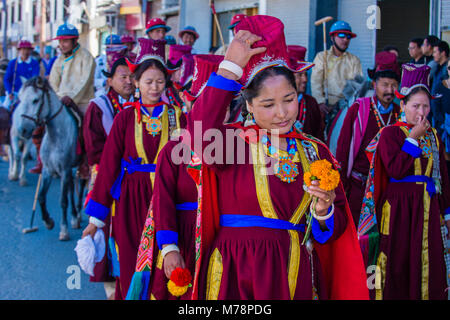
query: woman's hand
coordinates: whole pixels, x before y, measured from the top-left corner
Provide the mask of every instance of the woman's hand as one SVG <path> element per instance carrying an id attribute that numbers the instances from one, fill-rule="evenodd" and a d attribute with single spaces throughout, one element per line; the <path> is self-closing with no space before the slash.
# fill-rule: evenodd
<path id="1" fill-rule="evenodd" d="M 246 30 L 240 30 L 235 36 L 229 46 L 226 52 L 224 59 L 232 62 L 243 68 L 245 67 L 252 56 L 261 53 L 267 49 L 265 47 L 251 48 L 254 43 L 262 39 L 261 37 L 251 33 Z M 236 76 L 232 73 L 228 71 L 223 69 L 219 69 L 218 74 L 223 76 L 234 80 L 238 80 Z"/>
<path id="2" fill-rule="evenodd" d="M 316 197 L 317 201 L 315 207 L 316 215 L 320 216 L 324 216 L 327 215 L 329 207 L 333 204 L 336 197 L 335 191 L 328 191 L 324 190 L 319 187 L 319 181 L 315 180 L 311 182 L 311 186 L 309 187 L 308 188 L 308 193 L 312 196 Z"/>
<path id="3" fill-rule="evenodd" d="M 170 251 L 165 255 L 163 263 L 164 267 L 164 271 L 167 278 L 170 279 L 171 274 L 173 270 L 179 267 L 181 268 L 185 268 L 185 263 L 183 258 L 179 252 L 175 251 Z"/>
<path id="4" fill-rule="evenodd" d="M 426 117 L 421 117 L 415 126 L 412 128 L 410 133 L 409 136 L 410 137 L 416 140 L 425 135 L 427 130 L 429 129 L 431 125 L 430 124 Z"/>
<path id="5" fill-rule="evenodd" d="M 91 235 L 92 239 L 94 239 L 95 233 L 96 233 L 98 228 L 97 227 L 95 224 L 89 223 L 87 227 L 83 230 L 82 237 L 83 238 L 89 235 Z"/>

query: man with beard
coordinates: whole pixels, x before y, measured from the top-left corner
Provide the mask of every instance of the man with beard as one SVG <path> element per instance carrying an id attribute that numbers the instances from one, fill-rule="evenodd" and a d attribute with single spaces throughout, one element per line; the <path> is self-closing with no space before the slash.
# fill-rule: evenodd
<path id="1" fill-rule="evenodd" d="M 398 88 L 400 76 L 400 72 L 395 54 L 388 52 L 379 52 L 375 58 L 376 66 L 375 70 L 369 70 L 368 72 L 372 79 L 375 92 L 374 97 L 366 97 L 357 99 L 349 109 L 344 120 L 337 144 L 336 157 L 341 165 L 341 177 L 356 227 L 358 226 L 359 219 L 367 177 L 369 173 L 370 164 L 365 152 L 366 148 L 382 127 L 395 123 L 400 112 L 400 107 L 394 103 L 395 91 Z"/>
<path id="2" fill-rule="evenodd" d="M 336 105 L 340 99 L 344 98 L 343 89 L 347 81 L 353 79 L 358 75 L 363 76 L 362 67 L 359 58 L 352 54 L 347 52 L 351 39 L 356 37 L 348 23 L 344 21 L 337 21 L 332 26 L 329 33 L 332 42 L 332 46 L 326 53 L 323 51 L 318 53 L 313 62 L 316 66 L 312 69 L 311 80 L 311 92 L 319 104 L 320 109 L 325 116 L 325 122 L 328 129 L 338 111 Z M 326 96 L 326 89 L 329 91 Z"/>
<path id="3" fill-rule="evenodd" d="M 126 102 L 133 101 L 133 95 L 135 88 L 131 78 L 131 73 L 126 62 L 127 47 L 111 47 L 106 49 L 107 63 L 107 71 L 103 70 L 106 80 L 108 88 L 107 93 L 99 96 L 92 100 L 90 102 L 84 118 L 83 133 L 88 162 L 90 169 L 90 175 L 89 192 L 92 190 L 98 170 L 98 166 L 106 140 L 111 128 L 114 118 L 122 109 L 122 105 Z M 115 290 L 115 280 L 111 275 L 109 271 L 111 267 L 107 254 L 103 259 L 95 265 L 94 272 L 94 276 L 89 277 L 91 282 L 103 282 L 106 293 L 108 299 L 113 299 Z M 105 247 L 108 248 L 110 221 L 106 220 L 102 228 L 105 236 Z"/>

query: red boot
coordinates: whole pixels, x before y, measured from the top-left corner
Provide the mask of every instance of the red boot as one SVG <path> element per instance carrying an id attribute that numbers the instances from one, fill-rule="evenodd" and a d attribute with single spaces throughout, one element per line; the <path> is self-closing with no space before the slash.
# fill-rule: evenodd
<path id="1" fill-rule="evenodd" d="M 42 163 L 39 155 L 38 154 L 36 165 L 28 171 L 30 172 L 28 173 L 39 174 L 42 172 Z"/>

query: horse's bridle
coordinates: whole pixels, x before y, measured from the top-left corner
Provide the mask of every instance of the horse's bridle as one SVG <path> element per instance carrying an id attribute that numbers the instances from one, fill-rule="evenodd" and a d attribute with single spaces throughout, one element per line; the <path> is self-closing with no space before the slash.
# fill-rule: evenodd
<path id="1" fill-rule="evenodd" d="M 37 125 L 35 126 L 42 126 L 46 125 L 56 117 L 62 110 L 64 106 L 65 105 L 61 103 L 61 105 L 57 112 L 48 118 L 46 119 L 41 119 L 41 113 L 44 105 L 45 99 L 46 97 L 49 102 L 50 100 L 49 93 L 49 89 L 47 88 L 40 88 L 42 91 L 41 102 L 38 108 L 38 110 L 36 114 L 36 117 L 33 117 L 23 114 L 21 116 L 32 121 Z"/>

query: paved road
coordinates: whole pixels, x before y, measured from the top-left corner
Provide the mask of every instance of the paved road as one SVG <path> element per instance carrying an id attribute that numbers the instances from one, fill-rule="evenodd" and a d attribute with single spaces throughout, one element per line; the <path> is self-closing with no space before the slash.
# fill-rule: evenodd
<path id="1" fill-rule="evenodd" d="M 49 212 L 55 221 L 55 229 L 48 231 L 43 224 L 39 207 L 36 211 L 35 225 L 39 227 L 39 231 L 28 234 L 22 234 L 22 229 L 29 226 L 35 189 L 39 175 L 27 174 L 29 185 L 21 188 L 17 182 L 8 181 L 7 176 L 8 165 L 0 159 L 0 215 L 1 219 L 0 228 L 0 299 L 48 300 L 103 300 L 105 296 L 102 283 L 91 283 L 88 276 L 78 267 L 77 258 L 74 249 L 83 229 L 87 224 L 87 219 L 83 212 L 82 230 L 69 229 L 71 240 L 64 242 L 58 240 L 60 218 L 61 214 L 58 202 L 60 179 L 54 179 L 49 192 L 48 203 Z M 33 165 L 32 161 L 29 166 Z"/>

